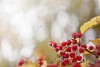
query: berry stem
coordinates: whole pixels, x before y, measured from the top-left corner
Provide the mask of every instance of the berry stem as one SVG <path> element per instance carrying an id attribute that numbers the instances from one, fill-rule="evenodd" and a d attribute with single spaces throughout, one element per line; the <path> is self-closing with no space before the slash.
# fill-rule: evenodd
<path id="1" fill-rule="evenodd" d="M 79 38 L 78 46 L 82 45 L 81 44 L 81 41 L 80 43 L 81 39 Z"/>

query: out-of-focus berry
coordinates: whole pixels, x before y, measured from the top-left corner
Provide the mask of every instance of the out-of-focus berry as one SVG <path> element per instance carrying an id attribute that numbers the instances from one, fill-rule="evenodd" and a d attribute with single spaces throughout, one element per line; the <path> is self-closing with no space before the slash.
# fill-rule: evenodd
<path id="1" fill-rule="evenodd" d="M 67 40 L 66 44 L 69 45 L 71 45 L 71 41 L 69 40 Z"/>

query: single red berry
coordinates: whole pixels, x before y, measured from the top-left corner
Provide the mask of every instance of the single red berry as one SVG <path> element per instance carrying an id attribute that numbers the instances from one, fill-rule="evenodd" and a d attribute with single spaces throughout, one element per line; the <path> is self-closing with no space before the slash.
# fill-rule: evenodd
<path id="1" fill-rule="evenodd" d="M 70 55 L 71 58 L 75 57 L 75 52 L 71 52 Z"/>
<path id="2" fill-rule="evenodd" d="M 60 64 L 63 66 L 66 66 L 65 62 L 63 60 Z"/>
<path id="3" fill-rule="evenodd" d="M 38 64 L 41 65 L 44 63 L 42 61 L 38 61 Z"/>
<path id="4" fill-rule="evenodd" d="M 53 47 L 57 47 L 57 43 L 53 43 L 52 45 Z"/>
<path id="5" fill-rule="evenodd" d="M 77 50 L 77 46 L 75 44 L 73 47 L 72 45 L 72 50 L 75 51 Z"/>
<path id="6" fill-rule="evenodd" d="M 72 62 L 77 62 L 77 61 L 76 57 L 73 57 L 72 60 Z"/>
<path id="7" fill-rule="evenodd" d="M 73 33 L 72 36 L 74 39 L 78 36 L 77 35 L 76 33 Z"/>
<path id="8" fill-rule="evenodd" d="M 64 62 L 66 66 L 67 63 L 68 65 L 70 61 L 68 60 L 70 59 L 65 59 L 61 62 Z"/>
<path id="9" fill-rule="evenodd" d="M 43 59 L 43 57 L 39 57 L 39 59 L 37 60 L 42 61 Z"/>
<path id="10" fill-rule="evenodd" d="M 85 49 L 88 47 L 84 44 L 81 44 L 81 47 Z"/>
<path id="11" fill-rule="evenodd" d="M 72 43 L 75 44 L 77 44 L 77 40 L 73 39 L 72 38 Z"/>
<path id="12" fill-rule="evenodd" d="M 67 52 L 71 52 L 71 47 L 67 47 L 66 50 Z"/>
<path id="13" fill-rule="evenodd" d="M 71 67 L 81 67 L 80 63 L 76 62 L 74 63 L 73 63 Z"/>
<path id="14" fill-rule="evenodd" d="M 18 64 L 18 66 L 23 66 L 21 65 L 25 64 L 25 60 L 23 59 L 21 59 Z"/>
<path id="15" fill-rule="evenodd" d="M 51 47 L 54 42 L 52 41 L 51 41 L 50 40 L 49 44 Z"/>
<path id="16" fill-rule="evenodd" d="M 82 56 L 76 56 L 77 60 L 80 61 L 82 60 Z"/>
<path id="17" fill-rule="evenodd" d="M 66 44 L 69 45 L 71 44 L 71 41 L 69 40 L 67 40 Z"/>
<path id="18" fill-rule="evenodd" d="M 61 50 L 62 50 L 62 46 L 58 46 L 58 49 Z"/>
<path id="19" fill-rule="evenodd" d="M 93 50 L 95 48 L 93 46 L 89 46 L 89 50 Z"/>
<path id="20" fill-rule="evenodd" d="M 68 52 L 67 54 L 66 52 L 64 55 L 64 58 L 68 58 L 69 56 Z"/>
<path id="21" fill-rule="evenodd" d="M 99 51 L 100 49 L 100 45 L 97 45 L 96 47 Z"/>
<path id="22" fill-rule="evenodd" d="M 66 54 L 62 51 L 60 51 L 59 55 L 60 53 L 60 56 L 64 56 L 62 55 Z"/>
<path id="23" fill-rule="evenodd" d="M 66 46 L 67 43 L 66 42 L 62 42 L 62 46 Z"/>
<path id="24" fill-rule="evenodd" d="M 79 50 L 80 53 L 83 53 L 84 52 L 84 48 L 80 47 Z"/>
<path id="25" fill-rule="evenodd" d="M 100 57 L 100 51 L 97 51 L 97 55 L 99 55 Z"/>
<path id="26" fill-rule="evenodd" d="M 82 37 L 82 33 L 78 32 L 80 33 L 77 33 L 77 37 L 80 38 Z"/>
<path id="27" fill-rule="evenodd" d="M 54 47 L 54 48 L 56 52 L 60 50 L 59 49 L 58 47 Z"/>

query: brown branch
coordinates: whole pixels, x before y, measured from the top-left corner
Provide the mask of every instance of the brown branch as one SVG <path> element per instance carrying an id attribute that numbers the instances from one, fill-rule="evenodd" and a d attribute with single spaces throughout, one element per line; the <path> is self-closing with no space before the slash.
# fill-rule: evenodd
<path id="1" fill-rule="evenodd" d="M 86 51 L 94 55 L 95 55 L 96 58 L 98 58 L 98 55 L 92 52 L 87 49 L 85 49 Z"/>

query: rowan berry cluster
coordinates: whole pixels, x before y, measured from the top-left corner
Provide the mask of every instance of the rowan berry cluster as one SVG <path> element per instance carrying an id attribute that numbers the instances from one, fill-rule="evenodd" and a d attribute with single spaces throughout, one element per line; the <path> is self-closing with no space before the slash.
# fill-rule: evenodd
<path id="1" fill-rule="evenodd" d="M 65 66 L 72 63 L 77 62 L 82 62 L 83 60 L 83 56 L 82 55 L 86 49 L 90 50 L 94 50 L 94 47 L 92 46 L 87 47 L 85 44 L 81 43 L 79 43 L 81 42 L 76 39 L 80 39 L 82 36 L 82 34 L 80 33 L 73 33 L 72 35 L 72 39 L 71 40 L 67 40 L 67 41 L 61 43 L 57 43 L 53 41 L 51 41 L 50 40 L 49 45 L 53 47 L 54 49 L 58 54 L 58 57 L 61 59 L 57 62 L 62 66 Z"/>

